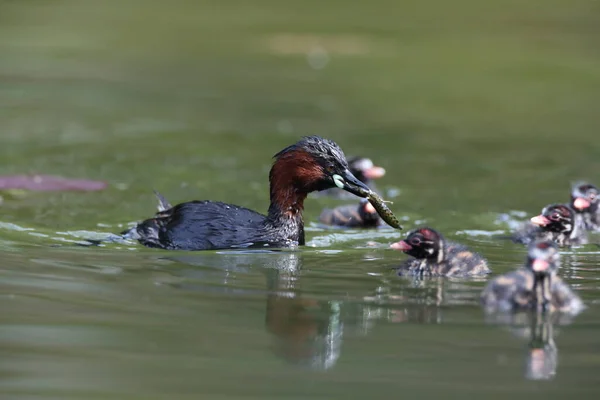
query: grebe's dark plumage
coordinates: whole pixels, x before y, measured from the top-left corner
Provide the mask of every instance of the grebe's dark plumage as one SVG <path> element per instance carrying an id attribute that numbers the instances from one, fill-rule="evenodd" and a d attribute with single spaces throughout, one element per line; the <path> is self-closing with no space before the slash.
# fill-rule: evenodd
<path id="1" fill-rule="evenodd" d="M 581 217 L 580 220 L 581 228 L 590 231 L 600 231 L 600 191 L 596 186 L 585 182 L 578 182 L 573 185 L 571 196 L 571 202 L 570 204 L 574 211 Z"/>
<path id="2" fill-rule="evenodd" d="M 526 223 L 521 229 L 513 234 L 512 238 L 514 242 L 525 244 L 529 244 L 536 240 L 549 240 L 554 241 L 557 245 L 562 246 L 582 245 L 588 242 L 587 235 L 581 223 L 576 222 L 582 217 L 575 213 L 573 209 L 566 204 L 552 204 L 545 207 L 540 215 L 531 218 L 530 223 Z"/>
<path id="3" fill-rule="evenodd" d="M 414 257 L 402 263 L 397 270 L 399 275 L 427 276 L 474 276 L 488 274 L 490 270 L 485 259 L 478 254 L 470 251 L 463 245 L 445 240 L 440 233 L 430 228 L 420 228 L 409 232 L 406 239 L 393 244 L 391 247 Z"/>
<path id="4" fill-rule="evenodd" d="M 266 216 L 249 209 L 216 201 L 192 201 L 172 206 L 159 194 L 159 212 L 152 218 L 144 221 L 124 233 L 126 237 L 138 240 L 146 246 L 166 249 L 203 250 L 243 247 L 291 247 L 305 244 L 302 214 L 304 200 L 310 192 L 324 190 L 335 186 L 363 198 L 370 189 L 356 178 L 349 170 L 343 151 L 335 142 L 316 136 L 308 136 L 277 153 L 269 175 L 271 203 Z"/>
<path id="5" fill-rule="evenodd" d="M 502 312 L 534 309 L 552 311 L 557 311 L 574 314 L 580 312 L 584 307 L 583 302 L 557 274 L 560 263 L 560 257 L 557 244 L 551 240 L 536 240 L 529 245 L 526 263 L 524 268 L 499 276 L 488 283 L 481 295 L 481 302 L 487 312 Z"/>
<path id="6" fill-rule="evenodd" d="M 319 221 L 324 224 L 327 225 L 351 228 L 373 228 L 382 224 L 382 220 L 374 207 L 366 199 L 362 199 L 358 205 L 352 204 L 339 206 L 332 209 L 324 209 L 319 217 Z"/>

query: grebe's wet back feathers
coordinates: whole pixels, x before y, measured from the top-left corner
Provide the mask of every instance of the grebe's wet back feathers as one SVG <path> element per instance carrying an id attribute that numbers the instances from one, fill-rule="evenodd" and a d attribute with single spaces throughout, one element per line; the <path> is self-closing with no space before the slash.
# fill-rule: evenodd
<path id="1" fill-rule="evenodd" d="M 165 199 L 163 195 L 158 192 L 159 191 L 154 190 L 154 193 L 157 198 L 158 202 L 158 207 L 157 205 L 158 212 L 162 212 L 171 209 L 173 206 Z"/>

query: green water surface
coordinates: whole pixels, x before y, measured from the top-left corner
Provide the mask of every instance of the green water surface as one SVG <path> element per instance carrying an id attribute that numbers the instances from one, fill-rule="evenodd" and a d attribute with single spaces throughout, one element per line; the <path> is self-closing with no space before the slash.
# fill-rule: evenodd
<path id="1" fill-rule="evenodd" d="M 597 399 L 600 362 L 600 253 L 595 245 L 564 251 L 561 273 L 589 307 L 572 321 L 552 321 L 554 346 L 544 360 L 555 369 L 551 380 L 530 380 L 526 374 L 532 336 L 526 319 L 507 326 L 486 319 L 476 301 L 486 279 L 410 281 L 397 278 L 390 269 L 405 257 L 387 247 L 404 234 L 386 227 L 376 231 L 327 230 L 315 224 L 322 208 L 338 204 L 334 200 L 309 198 L 306 202 L 307 247 L 295 252 L 248 253 L 156 251 L 131 243 L 111 243 L 99 248 L 77 246 L 79 238 L 115 232 L 155 211 L 152 189 L 158 189 L 173 203 L 195 199 L 223 200 L 265 212 L 268 206 L 268 174 L 273 154 L 305 134 L 316 134 L 336 140 L 348 155 L 366 155 L 388 171 L 378 183 L 407 230 L 426 223 L 488 257 L 494 275 L 522 265 L 525 248 L 490 236 L 508 232 L 512 225 L 500 221 L 505 213 L 519 210 L 507 222 L 523 221 L 549 203 L 568 200 L 570 181 L 585 178 L 600 185 L 600 8 L 594 0 L 473 1 L 296 1 L 0 0 L 0 174 L 40 173 L 108 181 L 108 188 L 100 192 L 0 192 L 0 398 L 5 399 L 329 399 L 450 398 Z"/>

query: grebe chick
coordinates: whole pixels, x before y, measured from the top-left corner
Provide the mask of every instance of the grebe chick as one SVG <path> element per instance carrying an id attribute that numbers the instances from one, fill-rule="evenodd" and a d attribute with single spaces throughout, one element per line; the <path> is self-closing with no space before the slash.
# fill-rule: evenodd
<path id="1" fill-rule="evenodd" d="M 332 209 L 324 209 L 319 217 L 319 221 L 324 224 L 329 225 L 342 227 L 355 228 L 363 227 L 364 228 L 373 228 L 381 225 L 382 221 L 374 207 L 366 199 L 362 199 L 358 205 L 353 205 L 355 204 L 339 206 Z"/>
<path id="2" fill-rule="evenodd" d="M 567 204 L 552 204 L 545 207 L 540 215 L 531 218 L 530 223 L 526 223 L 520 230 L 513 234 L 512 238 L 514 242 L 524 244 L 529 244 L 537 240 L 549 240 L 553 241 L 559 246 L 564 247 L 587 244 L 588 240 L 586 232 L 577 221 L 581 216 L 577 215 Z"/>
<path id="3" fill-rule="evenodd" d="M 523 310 L 556 311 L 575 314 L 581 311 L 584 307 L 583 302 L 557 274 L 560 263 L 560 256 L 557 244 L 551 240 L 536 240 L 529 245 L 525 267 L 518 270 L 497 277 L 488 283 L 481 295 L 481 303 L 488 312 L 498 311 L 502 312 Z"/>
<path id="4" fill-rule="evenodd" d="M 407 238 L 391 245 L 393 249 L 399 250 L 414 257 L 402 263 L 397 271 L 399 275 L 428 276 L 476 276 L 491 273 L 486 260 L 478 254 L 470 251 L 463 245 L 445 240 L 440 233 L 430 228 L 420 228 L 409 232 Z"/>
<path id="5" fill-rule="evenodd" d="M 600 231 L 600 210 L 599 206 L 600 202 L 600 190 L 595 186 L 585 182 L 578 182 L 573 186 L 571 194 L 571 202 L 570 204 L 573 209 L 581 218 L 581 225 L 583 229 L 590 231 Z"/>

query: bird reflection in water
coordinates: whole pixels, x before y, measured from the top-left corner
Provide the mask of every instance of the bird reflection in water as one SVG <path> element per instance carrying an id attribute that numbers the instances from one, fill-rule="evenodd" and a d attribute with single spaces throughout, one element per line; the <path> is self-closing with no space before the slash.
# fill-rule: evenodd
<path id="1" fill-rule="evenodd" d="M 524 378 L 532 380 L 549 380 L 554 378 L 556 374 L 558 362 L 558 349 L 554 340 L 555 326 L 567 326 L 572 323 L 574 316 L 564 313 L 547 313 L 531 311 L 532 312 L 526 312 L 490 314 L 486 316 L 487 322 L 507 327 L 510 332 L 515 336 L 528 341 L 526 352 Z"/>
<path id="2" fill-rule="evenodd" d="M 225 251 L 220 254 L 187 254 L 168 257 L 169 260 L 204 268 L 180 270 L 175 273 L 184 280 L 173 285 L 181 289 L 203 291 L 221 291 L 225 293 L 265 293 L 264 289 L 246 289 L 234 288 L 229 278 L 231 273 L 240 274 L 255 272 L 259 269 L 266 277 L 266 330 L 274 336 L 274 353 L 294 364 L 307 366 L 316 369 L 329 369 L 335 365 L 340 356 L 344 325 L 342 321 L 342 302 L 319 300 L 302 295 L 298 288 L 303 260 L 303 252 L 287 251 L 250 251 Z M 220 285 L 211 285 L 201 282 L 190 282 L 189 279 L 204 281 L 208 280 L 215 281 L 215 274 L 221 274 Z"/>
<path id="3" fill-rule="evenodd" d="M 343 324 L 341 320 L 341 301 L 322 301 L 306 298 L 294 290 L 298 280 L 294 273 L 289 271 L 273 270 L 268 271 L 269 293 L 267 297 L 266 316 L 266 326 L 268 331 L 276 336 L 274 348 L 276 354 L 293 363 L 307 366 L 318 369 L 328 369 L 335 365 L 340 355 L 343 333 Z"/>
<path id="4" fill-rule="evenodd" d="M 443 316 L 441 305 L 444 299 L 444 285 L 441 279 L 435 279 L 435 283 L 429 282 L 430 286 L 423 286 L 421 282 L 418 286 L 410 288 L 406 288 L 394 294 L 391 293 L 385 294 L 385 288 L 380 288 L 379 293 L 375 298 L 378 298 L 379 302 L 387 307 L 379 312 L 381 319 L 391 323 L 405 323 L 438 324 L 442 322 Z"/>
<path id="5" fill-rule="evenodd" d="M 553 323 L 550 317 L 536 314 L 535 318 L 531 318 L 531 336 L 528 348 L 525 377 L 532 380 L 546 380 L 551 379 L 555 376 L 558 362 L 558 351 L 554 339 Z"/>
<path id="6" fill-rule="evenodd" d="M 479 278 L 459 279 L 440 277 L 407 277 L 399 278 L 395 277 L 391 280 L 385 280 L 374 296 L 368 296 L 363 299 L 370 305 L 372 315 L 377 315 L 379 319 L 391 323 L 440 324 L 444 322 L 444 311 L 450 306 L 471 305 L 474 289 L 466 283 L 480 280 Z"/>

